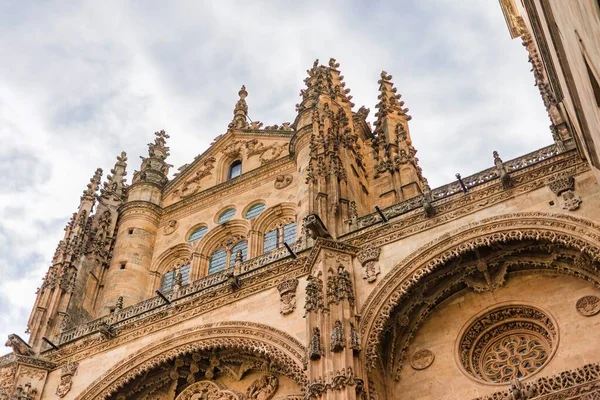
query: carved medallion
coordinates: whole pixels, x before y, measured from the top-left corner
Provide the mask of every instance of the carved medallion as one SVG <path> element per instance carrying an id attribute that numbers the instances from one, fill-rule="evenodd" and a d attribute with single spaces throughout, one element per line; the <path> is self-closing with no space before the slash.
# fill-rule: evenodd
<path id="1" fill-rule="evenodd" d="M 277 176 L 274 183 L 274 187 L 279 190 L 283 189 L 287 187 L 291 184 L 293 180 L 293 176 L 289 174 L 283 174 Z"/>
<path id="2" fill-rule="evenodd" d="M 179 224 L 178 221 L 174 220 L 169 220 L 167 224 L 163 229 L 163 233 L 165 236 L 170 235 L 174 232 L 175 232 Z"/>
<path id="3" fill-rule="evenodd" d="M 280 294 L 280 314 L 286 315 L 291 313 L 295 310 L 296 306 L 296 290 L 298 283 L 298 279 L 291 279 L 278 284 L 277 288 Z"/>
<path id="4" fill-rule="evenodd" d="M 587 317 L 595 315 L 600 312 L 600 298 L 596 296 L 591 295 L 582 297 L 577 301 L 576 305 L 576 309 L 579 314 Z"/>
<path id="5" fill-rule="evenodd" d="M 422 370 L 428 368 L 433 362 L 435 358 L 434 353 L 427 349 L 421 349 L 412 354 L 410 360 L 410 364 L 414 370 Z"/>

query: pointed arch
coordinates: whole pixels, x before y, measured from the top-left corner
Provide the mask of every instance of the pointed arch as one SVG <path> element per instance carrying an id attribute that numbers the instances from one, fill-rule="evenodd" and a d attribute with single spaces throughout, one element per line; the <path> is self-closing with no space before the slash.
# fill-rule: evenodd
<path id="1" fill-rule="evenodd" d="M 528 240 L 543 241 L 559 245 L 576 250 L 595 262 L 600 261 L 600 226 L 588 220 L 567 215 L 535 212 L 500 215 L 469 224 L 454 231 L 445 234 L 416 250 L 395 266 L 381 281 L 368 297 L 360 312 L 363 317 L 360 325 L 365 359 L 369 371 L 375 367 L 378 359 L 378 350 L 385 327 L 397 306 L 405 300 L 410 291 L 430 276 L 434 274 L 450 261 L 479 248 L 512 241 Z M 548 268 L 553 268 L 558 272 L 575 276 L 590 282 L 600 289 L 600 277 L 592 271 L 582 268 L 569 270 L 558 265 L 550 264 Z"/>
<path id="2" fill-rule="evenodd" d="M 252 352 L 269 360 L 278 366 L 282 374 L 292 379 L 303 388 L 308 382 L 304 370 L 306 361 L 305 357 L 306 349 L 300 342 L 291 336 L 270 326 L 251 322 L 232 321 L 207 324 L 178 332 L 162 338 L 130 355 L 108 370 L 79 395 L 75 400 L 103 400 L 121 388 L 130 381 L 160 364 L 185 354 L 196 351 L 210 351 L 216 349 L 239 349 Z"/>

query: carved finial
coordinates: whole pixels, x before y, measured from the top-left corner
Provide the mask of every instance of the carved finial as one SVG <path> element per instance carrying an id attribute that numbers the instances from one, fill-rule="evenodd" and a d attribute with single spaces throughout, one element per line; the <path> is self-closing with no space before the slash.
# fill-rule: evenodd
<path id="1" fill-rule="evenodd" d="M 123 309 L 123 296 L 119 296 L 116 301 L 115 307 L 114 311 L 117 312 Z"/>
<path id="2" fill-rule="evenodd" d="M 229 129 L 244 129 L 248 128 L 247 116 L 248 112 L 248 107 L 245 98 L 249 95 L 244 85 L 243 84 L 239 92 L 238 91 L 239 99 L 234 108 L 234 116 L 232 121 L 229 125 Z"/>
<path id="3" fill-rule="evenodd" d="M 169 147 L 166 146 L 166 139 L 171 137 L 164 131 L 166 130 L 162 130 L 155 133 L 155 139 L 154 143 L 148 144 L 149 148 L 149 156 L 158 158 L 164 161 L 169 155 Z"/>
<path id="4" fill-rule="evenodd" d="M 493 151 L 494 164 L 495 164 L 498 174 L 501 180 L 501 183 L 504 189 L 506 189 L 512 186 L 512 179 L 508 173 L 497 151 Z"/>
<path id="5" fill-rule="evenodd" d="M 104 183 L 100 193 L 100 197 L 107 200 L 112 197 L 115 201 L 122 201 L 125 196 L 125 190 L 126 186 L 125 181 L 127 163 L 127 154 L 123 150 L 119 156 L 117 156 L 117 160 L 114 166 L 110 171 L 110 174 L 107 175 L 107 179 Z"/>
<path id="6" fill-rule="evenodd" d="M 103 170 L 101 168 L 97 168 L 92 178 L 91 178 L 86 190 L 84 190 L 83 194 L 80 199 L 82 201 L 86 200 L 90 201 L 94 201 L 94 197 L 97 190 L 99 186 Z"/>
<path id="7" fill-rule="evenodd" d="M 336 59 L 334 58 L 330 58 L 329 63 L 329 67 L 334 69 L 338 69 L 340 66 L 340 64 L 336 62 Z"/>

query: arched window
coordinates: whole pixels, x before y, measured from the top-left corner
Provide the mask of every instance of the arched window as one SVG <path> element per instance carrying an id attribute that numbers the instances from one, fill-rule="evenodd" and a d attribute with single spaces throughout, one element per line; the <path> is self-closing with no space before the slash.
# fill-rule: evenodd
<path id="1" fill-rule="evenodd" d="M 211 255 L 210 259 L 209 264 L 208 274 L 212 274 L 220 271 L 224 269 L 228 266 L 233 267 L 235 263 L 236 254 L 241 251 L 243 261 L 247 260 L 247 252 L 248 246 L 246 240 L 242 240 L 237 243 L 233 246 L 219 249 L 215 250 Z"/>
<path id="2" fill-rule="evenodd" d="M 184 285 L 189 283 L 190 273 L 190 264 L 187 264 L 180 267 L 167 272 L 163 275 L 160 289 L 162 293 L 163 292 L 171 291 L 176 283 L 176 275 L 177 273 L 181 274 L 181 284 Z"/>
<path id="3" fill-rule="evenodd" d="M 241 175 L 242 171 L 242 164 L 241 160 L 236 160 L 230 165 L 228 173 L 228 180 L 235 178 Z"/>
<path id="4" fill-rule="evenodd" d="M 266 207 L 264 203 L 259 203 L 251 206 L 247 211 L 245 217 L 247 219 L 251 219 L 256 217 L 262 213 L 265 209 Z"/>
<path id="5" fill-rule="evenodd" d="M 289 245 L 295 243 L 297 239 L 296 234 L 296 222 L 291 222 L 291 223 L 278 227 L 270 231 L 266 232 L 264 239 L 264 251 L 265 253 L 273 250 L 279 247 L 283 246 L 284 241 Z"/>
<path id="6" fill-rule="evenodd" d="M 188 239 L 188 242 L 194 242 L 199 240 L 207 233 L 208 229 L 205 225 L 194 230 L 191 234 Z"/>
<path id="7" fill-rule="evenodd" d="M 208 274 L 212 274 L 224 269 L 226 265 L 227 256 L 227 252 L 223 249 L 218 249 L 213 252 L 210 258 Z"/>
<path id="8" fill-rule="evenodd" d="M 231 249 L 229 260 L 229 263 L 230 267 L 234 265 L 235 264 L 235 260 L 239 251 L 241 251 L 242 255 L 242 261 L 245 261 L 247 258 L 247 241 L 244 240 L 239 242 L 234 246 Z"/>
<path id="9" fill-rule="evenodd" d="M 236 211 L 234 208 L 230 208 L 221 213 L 217 221 L 220 224 L 224 223 L 228 221 L 234 216 Z"/>

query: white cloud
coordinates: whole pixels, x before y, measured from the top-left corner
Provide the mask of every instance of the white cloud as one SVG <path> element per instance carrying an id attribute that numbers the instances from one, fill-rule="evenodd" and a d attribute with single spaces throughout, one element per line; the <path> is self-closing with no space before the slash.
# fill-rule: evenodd
<path id="1" fill-rule="evenodd" d="M 505 160 L 550 143 L 547 118 L 529 70 L 526 52 L 517 41 L 511 41 L 498 4 L 479 0 L 411 0 L 398 7 L 396 2 L 301 2 L 122 2 L 118 1 L 84 2 L 78 6 L 52 1 L 39 3 L 13 2 L 0 12 L 0 54 L 0 138 L 3 144 L 0 165 L 0 323 L 0 338 L 11 332 L 22 333 L 38 287 L 71 212 L 75 211 L 81 193 L 97 165 L 108 171 L 120 150 L 128 151 L 130 177 L 154 132 L 164 127 L 171 135 L 171 163 L 178 167 L 206 149 L 212 139 L 227 129 L 240 85 L 248 86 L 250 118 L 270 124 L 293 120 L 306 71 L 317 57 L 325 64 L 330 57 L 336 57 L 357 105 L 365 104 L 374 116 L 379 74 L 383 68 L 391 74 L 413 117 L 410 130 L 424 171 L 433 187 L 453 180 L 455 171 L 467 175 L 492 165 L 492 150 L 498 150 Z"/>

